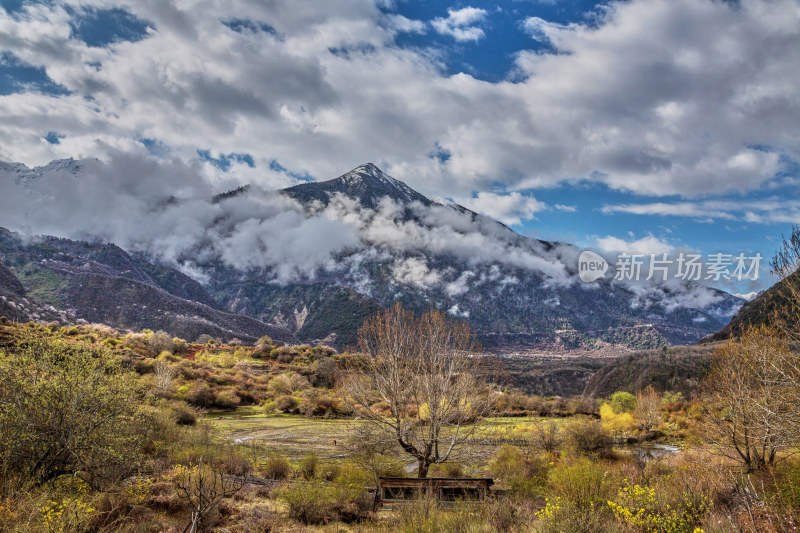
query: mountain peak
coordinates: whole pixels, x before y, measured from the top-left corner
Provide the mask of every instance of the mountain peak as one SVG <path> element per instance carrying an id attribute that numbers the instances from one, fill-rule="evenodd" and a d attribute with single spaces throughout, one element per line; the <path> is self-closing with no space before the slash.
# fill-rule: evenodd
<path id="1" fill-rule="evenodd" d="M 355 172 L 364 173 L 375 176 L 382 175 L 385 173 L 374 164 L 370 162 L 366 163 L 361 165 L 352 170 L 351 172 Z"/>
<path id="2" fill-rule="evenodd" d="M 362 206 L 373 209 L 377 207 L 381 200 L 387 196 L 398 203 L 409 204 L 416 201 L 426 205 L 432 204 L 430 200 L 404 183 L 388 175 L 372 163 L 365 163 L 335 179 L 319 182 L 307 183 L 284 189 L 284 193 L 303 203 L 317 199 L 327 205 L 331 196 L 337 193 L 359 200 Z"/>
<path id="3" fill-rule="evenodd" d="M 30 167 L 22 163 L 18 163 L 0 162 L 0 177 L 7 177 L 13 179 L 16 184 L 25 186 L 29 186 L 34 182 L 41 179 L 45 176 L 56 173 L 65 173 L 77 177 L 80 172 L 85 168 L 103 164 L 96 158 L 89 159 L 77 160 L 71 158 L 53 160 L 45 165 Z"/>

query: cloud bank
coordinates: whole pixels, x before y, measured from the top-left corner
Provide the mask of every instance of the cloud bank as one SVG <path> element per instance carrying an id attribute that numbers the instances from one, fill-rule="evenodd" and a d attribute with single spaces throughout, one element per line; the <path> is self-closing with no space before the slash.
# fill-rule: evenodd
<path id="1" fill-rule="evenodd" d="M 391 261 L 391 273 L 397 282 L 429 288 L 445 281 L 442 273 L 429 266 L 424 256 L 453 259 L 466 266 L 488 268 L 496 263 L 540 274 L 557 283 L 569 283 L 564 252 L 559 249 L 549 250 L 537 241 L 526 239 L 489 219 L 462 212 L 450 205 L 412 203 L 404 206 L 384 197 L 376 209 L 365 208 L 355 200 L 337 193 L 326 206 L 316 202 L 305 206 L 287 196 L 255 186 L 235 194 L 217 195 L 233 184 L 202 176 L 200 162 L 188 165 L 177 159 L 158 162 L 145 156 L 136 157 L 121 152 L 112 155 L 108 164 L 96 160 L 56 162 L 46 168 L 31 170 L 24 167 L 0 167 L 0 225 L 23 232 L 114 243 L 127 250 L 143 252 L 174 265 L 202 281 L 205 269 L 220 264 L 242 271 L 264 271 L 265 280 L 284 282 L 315 278 L 320 270 L 351 271 L 357 286 L 361 261 Z M 404 216 L 409 208 L 414 217 Z"/>
<path id="2" fill-rule="evenodd" d="M 465 7 L 433 21 L 404 20 L 383 12 L 384 0 L 328 0 L 253 2 L 134 0 L 61 0 L 44 4 L 28 3 L 11 13 L 0 10 L 0 46 L 11 59 L 42 71 L 58 91 L 33 86 L 0 97 L 0 159 L 40 165 L 59 157 L 98 157 L 106 162 L 115 151 L 134 153 L 143 149 L 189 163 L 203 150 L 218 154 L 250 154 L 253 164 L 229 169 L 239 180 L 273 188 L 297 182 L 298 176 L 327 177 L 369 159 L 429 196 L 453 197 L 490 189 L 499 181 L 510 191 L 588 180 L 638 194 L 695 196 L 756 189 L 773 180 L 798 154 L 800 143 L 800 8 L 794 0 L 721 2 L 709 0 L 637 0 L 611 3 L 585 24 L 560 25 L 541 20 L 520 20 L 535 41 L 547 40 L 551 53 L 520 51 L 507 79 L 492 84 L 465 73 L 446 75 L 439 51 L 398 46 L 397 35 L 432 28 L 469 44 L 484 36 L 481 8 Z M 128 14 L 144 27 L 140 36 L 97 44 L 75 30 L 86 19 L 114 8 Z M 225 171 L 206 162 L 204 172 L 220 177 Z"/>

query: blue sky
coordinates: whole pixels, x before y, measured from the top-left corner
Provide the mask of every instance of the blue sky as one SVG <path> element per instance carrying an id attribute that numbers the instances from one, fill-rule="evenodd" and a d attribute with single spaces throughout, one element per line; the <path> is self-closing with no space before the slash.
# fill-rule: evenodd
<path id="1" fill-rule="evenodd" d="M 433 31 L 422 33 L 411 32 L 400 34 L 396 41 L 400 47 L 434 48 L 442 52 L 447 74 L 466 72 L 480 79 L 493 82 L 513 77 L 514 58 L 520 50 L 548 51 L 549 44 L 532 40 L 530 34 L 524 30 L 522 22 L 529 17 L 538 17 L 551 22 L 562 24 L 577 22 L 591 23 L 602 3 L 591 0 L 573 0 L 545 2 L 534 0 L 515 0 L 500 2 L 454 2 L 446 0 L 433 0 L 424 2 L 402 1 L 383 8 L 385 13 L 401 15 L 412 20 L 429 21 L 448 18 L 450 12 L 472 7 L 485 11 L 477 21 L 476 27 L 482 31 L 482 36 L 475 40 L 457 41 L 453 36 Z"/>
<path id="2" fill-rule="evenodd" d="M 202 2 L 190 10 L 173 1 L 0 1 L 0 159 L 35 166 L 63 157 L 111 159 L 120 153 L 158 163 L 179 161 L 213 189 L 247 182 L 274 189 L 313 179 L 327 180 L 369 160 L 430 197 L 451 199 L 500 220 L 527 235 L 563 241 L 608 252 L 682 250 L 773 255 L 779 240 L 800 218 L 800 8 L 794 0 L 719 2 L 708 0 L 639 0 L 598 2 L 579 0 L 429 1 L 393 0 L 279 0 L 268 5 Z M 728 291 L 749 292 L 772 284 L 765 267 L 758 282 L 723 285 Z"/>

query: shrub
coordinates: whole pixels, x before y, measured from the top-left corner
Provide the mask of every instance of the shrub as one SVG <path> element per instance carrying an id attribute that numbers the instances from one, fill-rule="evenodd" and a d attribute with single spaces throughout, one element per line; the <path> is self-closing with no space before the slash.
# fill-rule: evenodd
<path id="1" fill-rule="evenodd" d="M 179 406 L 174 409 L 174 413 L 176 424 L 183 425 L 194 426 L 197 421 L 197 417 L 195 412 L 191 408 L 184 406 Z"/>
<path id="2" fill-rule="evenodd" d="M 440 477 L 459 478 L 464 477 L 464 469 L 462 463 L 452 462 L 448 462 L 444 463 L 432 464 L 429 469 L 428 476 L 431 477 Z"/>
<path id="3" fill-rule="evenodd" d="M 529 454 L 525 454 L 517 447 L 509 445 L 502 445 L 489 463 L 489 469 L 493 476 L 500 478 L 513 493 L 528 496 L 537 496 L 542 494 L 547 481 L 548 461 L 540 457 Z"/>
<path id="4" fill-rule="evenodd" d="M 147 340 L 147 344 L 151 355 L 157 355 L 164 351 L 172 352 L 174 349 L 174 344 L 173 339 L 170 335 L 163 331 L 157 331 L 159 332 L 152 333 Z"/>
<path id="5" fill-rule="evenodd" d="M 550 453 L 555 453 L 564 441 L 564 437 L 561 433 L 557 424 L 553 421 L 549 421 L 537 425 L 533 432 L 533 441 L 536 446 L 543 451 Z"/>
<path id="6" fill-rule="evenodd" d="M 285 413 L 293 413 L 297 411 L 298 403 L 297 399 L 289 395 L 278 396 L 274 402 L 274 408 L 281 411 Z"/>
<path id="7" fill-rule="evenodd" d="M 371 502 L 365 497 L 362 489 L 357 487 L 348 487 L 332 484 L 306 484 L 291 485 L 281 491 L 279 496 L 288 506 L 290 517 L 306 525 L 321 524 L 337 518 L 344 521 L 350 521 L 360 518 L 369 509 Z"/>
<path id="8" fill-rule="evenodd" d="M 562 533 L 569 532 L 592 533 L 609 533 L 621 530 L 613 527 L 613 516 L 608 512 L 597 512 L 593 510 L 587 511 L 579 508 L 574 504 L 568 501 L 564 501 L 558 498 L 548 500 L 545 507 L 534 515 L 539 519 L 534 530 L 537 533 Z"/>
<path id="9" fill-rule="evenodd" d="M 140 446 L 145 438 L 138 425 L 149 423 L 149 416 L 141 410 L 141 388 L 137 376 L 124 368 L 120 359 L 102 348 L 87 346 L 65 341 L 37 337 L 26 333 L 15 345 L 0 347 L 0 466 L 1 478 L 19 474 L 26 481 L 43 483 L 61 474 L 80 472 L 97 485 L 102 481 L 136 467 Z"/>
<path id="10" fill-rule="evenodd" d="M 201 463 L 206 466 L 212 467 L 216 471 L 231 475 L 243 476 L 251 470 L 251 459 L 241 447 L 228 444 L 209 445 L 205 444 L 185 444 L 179 448 L 170 450 L 170 458 L 173 463 L 187 465 L 197 465 Z"/>
<path id="11" fill-rule="evenodd" d="M 279 497 L 285 501 L 289 510 L 289 516 L 295 520 L 307 525 L 321 524 L 329 521 L 334 518 L 336 514 L 335 510 L 336 504 L 329 489 L 320 485 L 292 485 L 281 491 Z"/>
<path id="12" fill-rule="evenodd" d="M 336 362 L 333 358 L 327 357 L 316 362 L 312 368 L 312 384 L 317 387 L 327 388 L 331 388 L 335 385 L 336 371 L 337 366 Z"/>
<path id="13" fill-rule="evenodd" d="M 572 462 L 557 465 L 550 470 L 548 480 L 552 491 L 561 501 L 583 511 L 602 511 L 611 494 L 615 481 L 610 474 L 606 465 L 586 458 L 580 458 Z"/>
<path id="14" fill-rule="evenodd" d="M 303 457 L 300 462 L 298 466 L 298 470 L 304 478 L 308 480 L 313 479 L 316 475 L 319 464 L 318 458 L 316 454 L 312 452 Z"/>
<path id="15" fill-rule="evenodd" d="M 179 354 L 184 352 L 186 348 L 186 342 L 183 338 L 176 337 L 172 339 L 173 347 L 173 353 Z"/>
<path id="16" fill-rule="evenodd" d="M 375 482 L 371 472 L 357 464 L 348 461 L 338 465 L 338 472 L 335 473 L 334 479 L 336 483 L 344 485 L 363 487 Z"/>
<path id="17" fill-rule="evenodd" d="M 259 346 L 269 346 L 273 344 L 273 341 L 271 337 L 267 335 L 264 335 L 256 341 L 256 345 Z"/>
<path id="18" fill-rule="evenodd" d="M 192 404 L 201 407 L 209 407 L 215 402 L 215 395 L 213 391 L 207 383 L 200 381 L 196 381 L 190 386 L 186 392 L 187 401 Z"/>
<path id="19" fill-rule="evenodd" d="M 264 463 L 260 465 L 261 469 L 266 477 L 277 480 L 289 478 L 288 477 L 291 471 L 291 466 L 286 456 L 278 453 L 271 453 Z"/>
<path id="20" fill-rule="evenodd" d="M 240 398 L 233 389 L 225 389 L 217 394 L 214 401 L 214 404 L 219 407 L 226 409 L 231 409 L 237 407 L 240 403 Z"/>
<path id="21" fill-rule="evenodd" d="M 574 414 L 593 415 L 597 412 L 597 402 L 595 399 L 585 396 L 578 396 L 570 400 L 571 410 Z"/>
<path id="22" fill-rule="evenodd" d="M 590 420 L 585 419 L 573 423 L 568 426 L 565 431 L 568 441 L 578 453 L 587 454 L 595 454 L 601 451 L 610 445 L 610 438 L 600 421 Z"/>
<path id="23" fill-rule="evenodd" d="M 633 411 L 636 406 L 636 397 L 630 393 L 622 391 L 618 391 L 611 396 L 610 403 L 616 413 L 624 413 Z"/>
<path id="24" fill-rule="evenodd" d="M 633 416 L 630 412 L 617 412 L 610 404 L 606 403 L 601 406 L 600 411 L 602 426 L 605 430 L 615 435 L 621 434 L 632 430 L 637 424 Z"/>
<path id="25" fill-rule="evenodd" d="M 341 402 L 339 402 L 333 397 L 323 394 L 315 394 L 311 397 L 304 399 L 298 410 L 306 416 L 328 416 L 333 413 L 337 413 Z"/>
<path id="26" fill-rule="evenodd" d="M 680 392 L 668 392 L 670 391 L 664 393 L 662 398 L 661 403 L 662 408 L 670 412 L 675 411 L 681 409 L 685 406 L 685 400 L 684 395 Z"/>
<path id="27" fill-rule="evenodd" d="M 684 496 L 683 501 L 673 507 L 657 500 L 655 490 L 649 487 L 627 483 L 618 492 L 614 502 L 610 499 L 607 503 L 617 519 L 636 531 L 647 533 L 652 531 L 676 533 L 696 531 L 709 508 L 709 501 L 703 497 L 696 503 L 691 500 L 688 495 Z"/>

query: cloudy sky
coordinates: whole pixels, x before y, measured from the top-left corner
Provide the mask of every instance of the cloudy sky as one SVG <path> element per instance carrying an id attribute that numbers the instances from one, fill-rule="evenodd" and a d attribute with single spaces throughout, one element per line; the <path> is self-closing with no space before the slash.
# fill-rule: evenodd
<path id="1" fill-rule="evenodd" d="M 599 2 L 588 0 L 417 1 L 407 0 L 0 0 L 0 159 L 33 166 L 68 157 L 141 162 L 141 168 L 178 168 L 176 187 L 192 175 L 212 192 L 243 182 L 273 189 L 304 181 L 330 179 L 368 160 L 430 197 L 452 199 L 506 223 L 521 233 L 600 249 L 654 252 L 681 250 L 772 255 L 780 235 L 800 221 L 800 8 L 798 0 L 639 0 Z M 171 172 L 164 172 L 160 189 L 169 189 Z"/>

